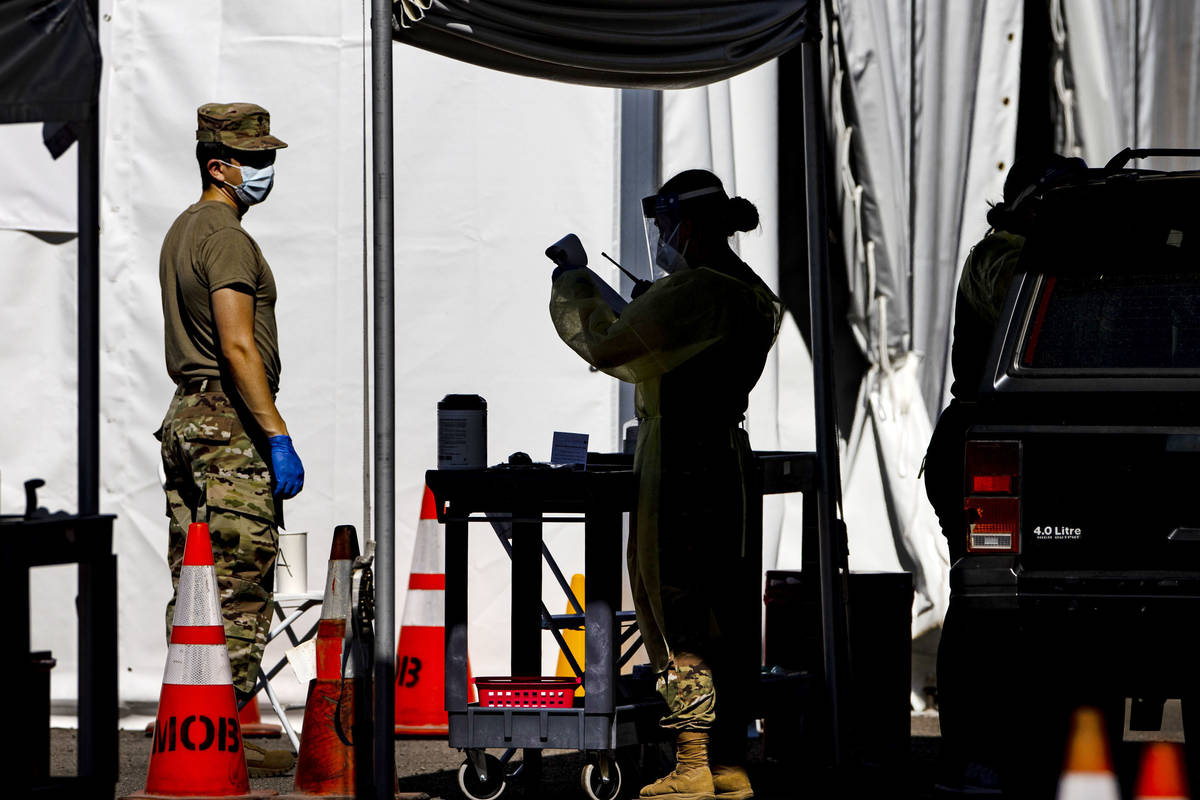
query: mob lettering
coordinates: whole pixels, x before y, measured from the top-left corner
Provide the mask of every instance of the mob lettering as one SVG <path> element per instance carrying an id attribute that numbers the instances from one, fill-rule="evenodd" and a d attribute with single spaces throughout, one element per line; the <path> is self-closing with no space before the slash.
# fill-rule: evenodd
<path id="1" fill-rule="evenodd" d="M 164 720 L 160 718 L 156 721 L 153 748 L 153 753 L 174 752 L 178 746 L 190 751 L 204 751 L 214 747 L 223 752 L 236 753 L 240 747 L 240 727 L 237 718 L 233 717 L 213 719 L 204 715 L 190 715 L 183 718 L 181 722 L 173 715 Z"/>

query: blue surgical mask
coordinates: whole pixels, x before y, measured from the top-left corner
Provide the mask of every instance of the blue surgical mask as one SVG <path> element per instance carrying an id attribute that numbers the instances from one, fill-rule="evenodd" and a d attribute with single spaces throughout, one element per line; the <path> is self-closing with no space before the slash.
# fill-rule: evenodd
<path id="1" fill-rule="evenodd" d="M 231 187 L 240 201 L 249 206 L 259 203 L 266 199 L 273 186 L 274 172 L 274 166 L 270 165 L 258 169 L 244 165 L 240 166 L 220 162 L 224 165 L 241 170 L 242 183 Z"/>

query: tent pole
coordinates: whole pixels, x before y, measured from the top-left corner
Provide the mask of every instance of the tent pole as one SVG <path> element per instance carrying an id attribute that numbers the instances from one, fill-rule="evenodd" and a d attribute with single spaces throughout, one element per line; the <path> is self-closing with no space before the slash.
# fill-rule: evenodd
<path id="1" fill-rule="evenodd" d="M 99 420 L 100 344 L 99 207 L 99 139 L 97 107 L 94 103 L 89 119 L 78 123 L 78 178 L 77 201 L 78 228 L 77 335 L 78 382 L 77 423 L 78 447 L 78 511 L 81 516 L 99 514 Z"/>
<path id="2" fill-rule="evenodd" d="M 641 199 L 657 190 L 661 182 L 662 92 L 658 90 L 622 89 L 620 93 L 619 220 L 619 258 L 627 270 L 650 279 L 652 275 L 645 244 Z M 621 381 L 618 388 L 617 451 L 624 450 L 623 426 L 635 417 L 633 384 Z M 634 284 L 628 276 L 620 274 L 619 287 L 622 294 L 628 297 Z"/>
<path id="3" fill-rule="evenodd" d="M 820 604 L 825 692 L 831 732 L 833 767 L 847 765 L 849 734 L 847 719 L 847 633 L 845 560 L 847 551 L 844 526 L 837 514 L 840 501 L 840 474 L 834 391 L 830 310 L 825 132 L 823 120 L 819 39 L 801 44 L 804 144 L 809 281 L 815 417 L 818 470 L 817 513 L 818 523 Z"/>
<path id="4" fill-rule="evenodd" d="M 374 676 L 374 788 L 378 800 L 394 798 L 395 764 L 394 733 L 395 583 L 395 430 L 394 229 L 392 0 L 372 0 L 371 32 L 372 52 L 372 94 L 374 311 L 374 510 L 375 550 L 374 569 L 376 601 Z"/>

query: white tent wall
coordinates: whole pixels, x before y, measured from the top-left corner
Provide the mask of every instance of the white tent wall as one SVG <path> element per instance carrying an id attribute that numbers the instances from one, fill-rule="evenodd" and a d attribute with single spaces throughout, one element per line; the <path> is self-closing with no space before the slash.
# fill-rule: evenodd
<path id="1" fill-rule="evenodd" d="M 1200 147 L 1200 30 L 1200 8 L 1193 3 L 1151 2 L 1144 0 L 1063 0 L 1067 46 L 1070 58 L 1078 132 L 1085 160 L 1092 166 L 1102 166 L 1123 147 Z M 1135 162 L 1136 166 L 1165 169 L 1196 169 L 1196 159 L 1159 159 Z"/>
<path id="2" fill-rule="evenodd" d="M 397 445 L 398 506 L 397 535 L 397 573 L 405 576 L 425 470 L 436 465 L 435 404 L 447 393 L 477 393 L 488 401 L 488 462 L 499 463 L 518 450 L 548 461 L 553 430 L 587 433 L 592 451 L 617 450 L 617 383 L 602 373 L 593 371 L 558 340 L 547 311 L 552 264 L 541 252 L 568 231 L 578 235 L 589 253 L 590 266 L 613 284 L 618 274 L 598 253 L 616 251 L 617 91 L 527 79 L 475 67 L 404 46 L 395 47 L 395 75 L 425 75 L 423 80 L 399 80 L 396 87 Z M 470 656 L 475 674 L 509 674 L 508 627 L 509 623 L 508 558 L 489 525 L 472 525 L 470 538 L 469 611 Z M 584 570 L 580 525 L 546 525 L 545 541 L 567 577 Z M 545 603 L 556 614 L 566 602 L 548 570 L 543 577 Z M 553 641 L 547 632 L 542 650 L 544 670 L 554 674 Z M 402 606 L 404 580 L 398 580 L 397 605 Z"/>
<path id="3" fill-rule="evenodd" d="M 173 217 L 199 195 L 198 176 L 193 155 L 196 106 L 211 99 L 253 99 L 272 109 L 274 127 L 293 146 L 280 157 L 280 180 L 270 202 L 246 215 L 246 228 L 260 241 L 280 281 L 279 314 L 284 365 L 280 406 L 307 464 L 308 490 L 288 507 L 289 529 L 313 531 L 311 584 L 320 589 L 332 524 L 361 520 L 362 204 L 362 21 L 357 10 L 317 3 L 171 6 L 115 0 L 103 10 L 101 26 L 106 47 L 102 177 L 102 417 L 101 510 L 119 515 L 115 529 L 119 568 L 120 689 L 125 713 L 151 711 L 157 698 L 165 649 L 162 614 L 171 590 L 165 563 L 165 518 L 154 432 L 173 390 L 162 364 L 162 324 L 157 279 L 158 246 Z M 74 699 L 75 652 L 70 630 L 72 585 L 63 582 L 48 592 L 61 600 L 54 608 L 34 606 L 34 644 L 53 650 L 60 663 L 52 675 L 55 701 Z M 46 478 L 57 488 L 73 486 L 73 409 L 54 442 L 70 463 Z M 24 473 L 31 426 L 11 415 L 13 443 L 3 451 Z M 66 361 L 63 379 L 42 388 L 50 397 L 73 396 L 73 370 Z M 48 321 L 72 332 L 73 306 Z M 280 681 L 285 700 L 302 700 L 303 688 Z M 75 506 L 70 497 L 49 507 Z"/>
<path id="4" fill-rule="evenodd" d="M 165 654 L 162 613 L 170 592 L 156 430 L 173 389 L 163 366 L 157 251 L 169 223 L 200 193 L 194 150 L 195 108 L 210 100 L 259 102 L 272 112 L 272 130 L 291 145 L 279 155 L 276 188 L 244 221 L 276 272 L 283 367 L 279 404 L 306 466 L 306 490 L 286 506 L 287 530 L 308 530 L 309 587 L 322 588 L 333 526 L 349 522 L 364 532 L 365 396 L 364 212 L 370 197 L 364 178 L 365 21 L 360 7 L 316 2 L 166 4 L 112 0 L 100 8 L 105 65 L 102 105 L 101 511 L 116 514 L 115 539 L 119 562 L 119 648 L 122 725 L 140 727 L 157 702 Z M 598 272 L 616 282 L 598 251 L 617 252 L 618 91 L 565 85 L 487 71 L 397 44 L 394 51 L 396 83 L 397 620 L 401 620 L 425 471 L 436 464 L 436 403 L 445 393 L 477 393 L 488 399 L 489 463 L 518 450 L 546 460 L 553 430 L 588 432 L 592 450 L 617 449 L 617 382 L 588 368 L 557 339 L 547 315 L 550 264 L 542 249 L 569 230 L 580 235 Z M 0 229 L 0 287 L 9 309 L 0 323 L 7 374 L 29 376 L 4 394 L 0 446 L 0 513 L 23 510 L 22 480 L 45 477 L 40 503 L 51 509 L 75 509 L 75 239 Z M 688 166 L 711 166 L 761 209 L 764 230 L 742 238 L 742 255 L 774 285 L 776 264 L 773 65 L 708 90 L 726 99 L 692 122 L 687 142 L 709 141 Z M 508 598 L 508 560 L 490 528 L 472 526 L 470 583 L 472 668 L 476 674 L 507 674 Z M 77 684 L 73 568 L 38 569 L 33 580 L 33 647 L 53 651 L 52 694 L 59 712 L 71 714 Z M 777 385 L 807 385 L 808 367 L 802 364 L 782 375 L 771 368 L 753 397 L 750 415 L 755 447 L 792 446 L 777 433 Z M 547 526 L 546 539 L 567 576 L 583 570 L 578 526 Z M 9 163 L 50 163 L 35 130 L 22 146 L 0 151 L 0 175 Z M 811 400 L 785 400 L 803 416 L 785 423 L 797 440 L 810 435 Z M 274 682 L 286 704 L 303 703 L 304 691 L 286 669 Z M 547 573 L 545 604 L 559 611 L 565 602 Z M 74 200 L 56 189 L 43 195 L 73 216 Z M 552 674 L 556 655 L 547 637 L 542 664 Z M 268 663 L 284 655 L 282 641 L 268 647 Z M 685 160 L 683 142 L 669 157 Z"/>
<path id="5" fill-rule="evenodd" d="M 7 198 L 0 208 L 0 229 L 66 233 L 75 234 L 78 229 L 75 199 L 78 163 L 74 146 L 55 161 L 42 143 L 43 124 L 39 123 L 0 125 L 0 152 L 30 154 L 30 158 L 6 159 L 6 172 L 0 175 L 0 196 Z"/>

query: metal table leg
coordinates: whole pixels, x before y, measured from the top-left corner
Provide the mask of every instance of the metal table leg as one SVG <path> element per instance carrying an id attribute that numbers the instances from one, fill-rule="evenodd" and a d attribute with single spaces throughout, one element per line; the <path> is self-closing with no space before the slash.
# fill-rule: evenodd
<path id="1" fill-rule="evenodd" d="M 261 669 L 258 676 L 259 686 L 266 694 L 270 703 L 291 743 L 294 751 L 298 754 L 299 750 L 299 739 L 292 726 L 271 684 L 265 679 Z"/>
<path id="2" fill-rule="evenodd" d="M 515 512 L 512 528 L 512 574 L 511 644 L 510 663 L 513 676 L 537 676 L 541 674 L 542 570 L 542 529 L 540 513 Z M 527 786 L 534 786 L 540 781 L 541 751 L 526 747 L 523 754 L 522 774 Z"/>
<path id="3" fill-rule="evenodd" d="M 118 682 L 116 650 L 117 640 L 117 557 L 110 553 L 96 553 L 92 559 L 81 561 L 78 568 L 79 604 L 78 644 L 79 648 L 79 774 L 95 777 L 102 786 L 111 786 L 117 781 L 117 727 Z"/>
<path id="4" fill-rule="evenodd" d="M 451 503 L 446 512 L 445 529 L 445 660 L 446 668 L 445 691 L 445 707 L 449 714 L 450 746 L 462 746 L 468 734 L 466 720 L 468 697 L 468 596 L 467 592 L 468 570 L 468 524 L 465 519 L 452 519 L 456 507 Z"/>
<path id="5" fill-rule="evenodd" d="M 592 512 L 587 514 L 585 522 L 585 572 L 587 579 L 585 586 L 585 688 L 585 706 L 587 714 L 612 714 L 615 702 L 615 664 L 618 647 L 615 613 L 620 607 L 621 593 L 620 543 L 621 512 Z"/>

